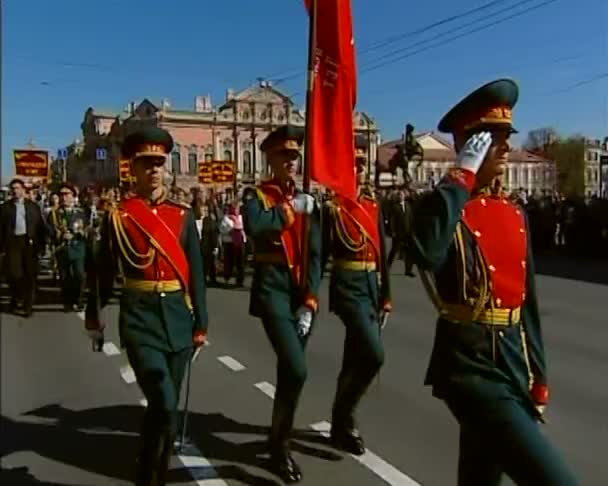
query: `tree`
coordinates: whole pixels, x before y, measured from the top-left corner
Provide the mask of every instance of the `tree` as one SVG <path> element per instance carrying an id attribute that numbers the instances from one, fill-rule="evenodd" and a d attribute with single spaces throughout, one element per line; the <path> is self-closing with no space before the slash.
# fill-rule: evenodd
<path id="1" fill-rule="evenodd" d="M 585 188 L 585 139 L 581 136 L 571 136 L 566 139 L 555 142 L 549 148 L 548 155 L 550 159 L 556 162 L 558 188 L 561 192 L 567 195 L 574 196 L 583 196 Z"/>
<path id="2" fill-rule="evenodd" d="M 561 193 L 571 196 L 584 196 L 585 180 L 585 141 L 583 136 L 576 135 L 565 138 L 561 137 L 553 127 L 544 127 L 530 131 L 523 145 L 524 149 L 554 162 L 556 167 L 558 189 Z"/>
<path id="3" fill-rule="evenodd" d="M 523 148 L 528 151 L 542 157 L 548 158 L 548 152 L 553 144 L 559 141 L 559 136 L 555 129 L 551 127 L 544 127 L 529 131 L 526 140 L 523 145 Z"/>

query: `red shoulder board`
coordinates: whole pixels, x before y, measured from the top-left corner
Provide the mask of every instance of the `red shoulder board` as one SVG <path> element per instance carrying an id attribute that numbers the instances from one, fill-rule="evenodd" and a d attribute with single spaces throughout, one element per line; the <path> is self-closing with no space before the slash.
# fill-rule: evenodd
<path id="1" fill-rule="evenodd" d="M 301 242 L 303 227 L 303 215 L 294 213 L 294 219 L 293 223 L 284 228 L 281 234 L 281 239 L 284 252 L 288 263 L 292 271 L 296 283 L 300 284 L 301 273 L 302 267 Z M 282 205 L 290 200 L 291 196 L 284 194 L 280 186 L 271 181 L 260 184 L 258 187 L 258 192 L 266 209 Z"/>
<path id="2" fill-rule="evenodd" d="M 525 220 L 521 210 L 504 198 L 490 197 L 479 197 L 469 201 L 465 206 L 462 220 L 474 236 L 480 248 L 488 268 L 492 285 L 492 293 L 497 307 L 514 308 L 521 306 L 525 298 L 526 282 L 527 236 L 525 228 Z"/>
<path id="3" fill-rule="evenodd" d="M 150 242 L 171 265 L 186 290 L 190 288 L 190 272 L 189 263 L 180 241 L 180 237 L 184 222 L 185 209 L 175 204 L 165 203 L 152 208 L 142 198 L 132 197 L 121 202 L 122 214 L 131 221 L 148 237 Z"/>
<path id="4" fill-rule="evenodd" d="M 358 240 L 361 233 L 372 243 L 377 255 L 380 255 L 381 244 L 378 223 L 378 215 L 379 207 L 376 201 L 371 198 L 363 196 L 356 201 L 340 196 L 336 196 L 334 200 L 336 205 L 340 206 L 342 215 L 341 221 L 345 229 L 354 240 Z"/>

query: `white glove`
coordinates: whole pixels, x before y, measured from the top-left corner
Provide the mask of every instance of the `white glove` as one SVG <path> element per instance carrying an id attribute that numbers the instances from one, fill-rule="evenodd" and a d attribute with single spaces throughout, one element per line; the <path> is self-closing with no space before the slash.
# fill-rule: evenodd
<path id="1" fill-rule="evenodd" d="M 311 310 L 305 306 L 301 306 L 296 313 L 296 316 L 298 319 L 297 329 L 298 333 L 301 337 L 305 337 L 310 331 L 312 323 L 313 315 Z"/>
<path id="2" fill-rule="evenodd" d="M 492 135 L 488 132 L 475 133 L 471 138 L 469 138 L 461 150 L 458 154 L 456 162 L 456 166 L 470 171 L 476 174 L 483 162 L 492 143 Z"/>
<path id="3" fill-rule="evenodd" d="M 383 330 L 387 324 L 390 313 L 391 312 L 381 311 L 379 315 L 379 320 L 380 330 Z"/>
<path id="4" fill-rule="evenodd" d="M 214 248 L 212 252 L 212 253 L 214 256 L 218 256 L 219 254 L 219 248 Z"/>
<path id="5" fill-rule="evenodd" d="M 308 194 L 302 193 L 298 193 L 295 197 L 291 202 L 294 212 L 299 213 L 311 214 L 313 211 L 315 202 L 314 197 Z"/>

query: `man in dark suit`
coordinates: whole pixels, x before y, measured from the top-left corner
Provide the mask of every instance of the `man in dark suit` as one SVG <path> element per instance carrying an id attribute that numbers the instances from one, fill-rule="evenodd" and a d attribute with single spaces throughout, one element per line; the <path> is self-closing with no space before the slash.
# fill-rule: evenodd
<path id="1" fill-rule="evenodd" d="M 4 204 L 0 213 L 0 253 L 4 254 L 3 260 L 5 273 L 9 287 L 11 298 L 8 312 L 12 312 L 16 309 L 18 301 L 22 301 L 24 314 L 27 317 L 31 316 L 38 265 L 38 257 L 45 249 L 47 230 L 41 211 L 38 205 L 26 196 L 26 189 L 23 181 L 19 179 L 13 179 L 10 184 L 12 199 Z"/>
<path id="2" fill-rule="evenodd" d="M 201 207 L 202 213 L 201 246 L 201 252 L 203 260 L 203 265 L 205 272 L 205 277 L 209 285 L 213 286 L 217 285 L 216 276 L 216 264 L 215 260 L 219 253 L 219 225 L 215 213 L 209 211 L 209 207 L 205 205 Z"/>
<path id="3" fill-rule="evenodd" d="M 405 261 L 405 276 L 414 277 L 413 269 L 414 261 L 412 257 L 411 247 L 408 243 L 410 240 L 412 214 L 411 203 L 408 199 L 405 191 L 399 191 L 398 199 L 394 204 L 391 213 L 391 231 L 393 240 L 388 259 L 389 269 L 398 253 Z"/>

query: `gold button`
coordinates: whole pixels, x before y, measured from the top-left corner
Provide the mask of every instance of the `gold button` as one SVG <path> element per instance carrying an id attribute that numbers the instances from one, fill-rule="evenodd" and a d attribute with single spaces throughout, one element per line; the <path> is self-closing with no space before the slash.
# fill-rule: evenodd
<path id="1" fill-rule="evenodd" d="M 519 215 L 521 214 L 520 210 L 516 210 L 516 214 Z"/>
<path id="2" fill-rule="evenodd" d="M 502 300 L 499 298 L 497 298 L 496 301 L 496 305 L 497 307 L 501 307 L 502 303 Z"/>
<path id="3" fill-rule="evenodd" d="M 526 268 L 526 261 L 524 260 L 521 261 L 522 268 Z"/>
<path id="4" fill-rule="evenodd" d="M 180 215 L 183 215 L 184 214 L 184 210 L 183 209 L 180 211 Z"/>
<path id="5" fill-rule="evenodd" d="M 522 234 L 526 232 L 525 231 L 524 228 L 519 228 L 521 229 L 519 230 L 521 234 L 522 232 Z"/>
<path id="6" fill-rule="evenodd" d="M 503 204 L 508 204 L 507 200 L 506 199 L 502 199 Z"/>
<path id="7" fill-rule="evenodd" d="M 157 214 L 157 209 L 155 208 L 152 209 L 153 214 Z"/>
<path id="8" fill-rule="evenodd" d="M 490 268 L 488 269 L 493 272 L 497 269 L 492 265 L 490 264 L 488 268 Z"/>
<path id="9" fill-rule="evenodd" d="M 480 203 L 481 201 L 482 206 L 486 206 L 487 202 L 486 204 L 486 200 L 485 198 L 481 198 Z"/>
<path id="10" fill-rule="evenodd" d="M 524 291 L 522 294 L 522 298 L 524 301 L 526 297 L 526 293 Z"/>
<path id="11" fill-rule="evenodd" d="M 474 233 L 474 234 L 477 238 L 481 237 L 481 233 L 479 231 L 475 230 Z"/>
<path id="12" fill-rule="evenodd" d="M 164 271 L 160 271 L 160 276 L 163 277 L 164 277 Z"/>

